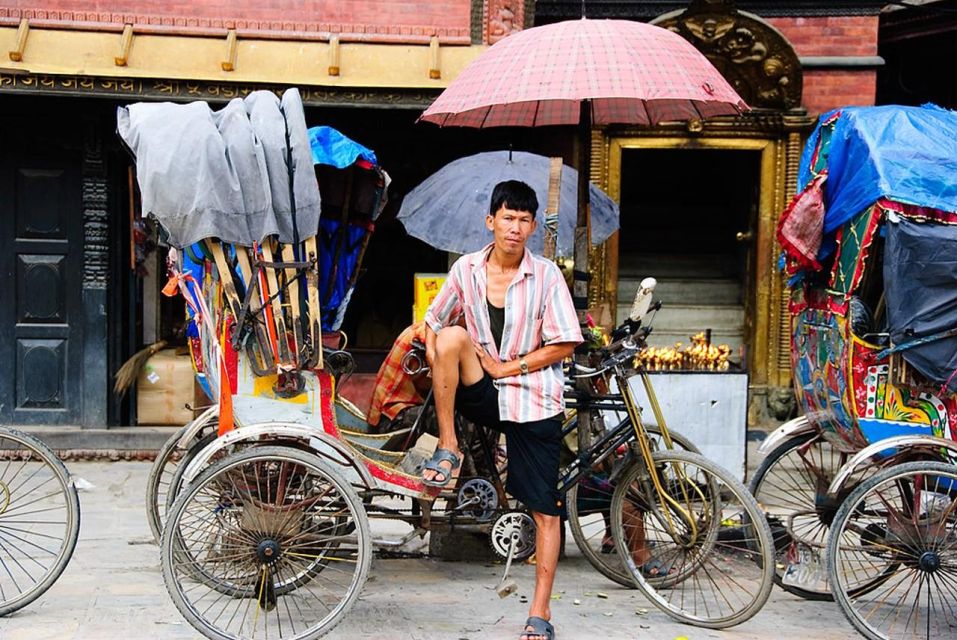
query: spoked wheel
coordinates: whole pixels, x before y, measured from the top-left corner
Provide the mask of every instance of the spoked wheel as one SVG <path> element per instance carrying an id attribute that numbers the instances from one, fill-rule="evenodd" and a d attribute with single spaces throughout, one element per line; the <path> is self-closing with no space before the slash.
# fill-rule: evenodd
<path id="1" fill-rule="evenodd" d="M 80 514 L 78 496 L 67 470 L 52 451 L 35 438 L 8 428 L 0 428 L 0 615 L 5 615 L 24 607 L 44 593 L 64 571 L 73 553 L 79 533 Z"/>
<path id="2" fill-rule="evenodd" d="M 880 472 L 857 487 L 839 509 L 832 525 L 827 554 L 829 576 L 835 599 L 850 622 L 864 636 L 872 640 L 909 639 L 928 639 L 953 637 L 957 626 L 957 525 L 957 466 L 936 462 L 913 462 L 899 465 Z"/>
<path id="3" fill-rule="evenodd" d="M 286 447 L 257 447 L 218 461 L 184 489 L 170 510 L 161 545 L 161 560 L 165 584 L 178 610 L 201 633 L 212 640 L 258 637 L 294 640 L 319 638 L 337 625 L 355 601 L 368 573 L 372 551 L 368 520 L 356 491 L 332 468 L 314 455 Z"/>
<path id="4" fill-rule="evenodd" d="M 748 620 L 757 613 L 768 599 L 773 583 L 773 552 L 771 531 L 756 502 L 740 482 L 728 472 L 699 454 L 672 450 L 655 452 L 654 462 L 666 500 L 659 495 L 645 466 L 640 461 L 631 467 L 616 488 L 612 504 L 613 535 L 619 555 L 623 559 L 635 583 L 654 604 L 680 622 L 708 628 L 726 628 Z"/>
<path id="5" fill-rule="evenodd" d="M 609 478 L 607 473 L 597 473 L 585 478 L 569 490 L 566 497 L 570 530 L 577 547 L 592 566 L 609 579 L 628 588 L 635 587 L 630 572 L 619 557 L 612 537 L 610 513 L 616 478 Z M 676 432 L 669 430 L 674 446 L 678 450 L 698 452 L 694 444 Z M 657 426 L 645 425 L 654 450 L 663 449 L 665 444 L 660 441 L 660 431 Z"/>
<path id="6" fill-rule="evenodd" d="M 175 499 L 178 489 L 171 492 L 170 488 L 178 469 L 185 469 L 192 457 L 216 437 L 216 416 L 212 415 L 208 425 L 201 429 L 191 441 L 185 444 L 180 442 L 185 432 L 193 427 L 192 423 L 181 428 L 167 440 L 159 451 L 148 476 L 146 492 L 147 517 L 150 528 L 155 540 L 159 543 L 168 508 Z"/>
<path id="7" fill-rule="evenodd" d="M 774 583 L 789 592 L 809 600 L 828 600 L 832 598 L 826 579 L 825 552 L 830 524 L 840 504 L 836 499 L 828 499 L 827 492 L 829 484 L 846 460 L 846 456 L 816 433 L 808 433 L 787 440 L 773 450 L 764 460 L 751 480 L 750 491 L 765 513 L 773 535 L 775 554 Z"/>

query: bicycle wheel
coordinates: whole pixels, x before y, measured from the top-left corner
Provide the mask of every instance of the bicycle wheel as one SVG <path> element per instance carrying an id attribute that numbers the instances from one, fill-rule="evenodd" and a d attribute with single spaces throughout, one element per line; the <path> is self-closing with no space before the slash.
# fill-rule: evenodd
<path id="1" fill-rule="evenodd" d="M 654 453 L 653 460 L 663 491 L 670 499 L 663 500 L 655 489 L 646 466 L 640 461 L 629 469 L 616 488 L 612 503 L 612 531 L 617 548 L 635 583 L 655 605 L 680 622 L 713 629 L 726 628 L 746 621 L 758 612 L 767 600 L 773 585 L 773 552 L 771 531 L 755 500 L 730 473 L 699 454 L 669 450 Z"/>
<path id="2" fill-rule="evenodd" d="M 578 548 L 591 565 L 603 575 L 613 581 L 628 588 L 634 588 L 634 583 L 629 572 L 619 557 L 612 538 L 610 511 L 614 487 L 605 474 L 595 474 L 584 478 L 567 492 L 566 499 L 568 514 L 568 524 L 573 538 Z M 687 439 L 674 431 L 670 432 L 675 449 L 698 452 L 697 447 Z M 660 430 L 655 425 L 645 425 L 655 450 L 663 448 L 664 444 L 660 442 Z"/>
<path id="3" fill-rule="evenodd" d="M 957 627 L 957 506 L 957 466 L 930 461 L 905 463 L 886 469 L 859 485 L 844 502 L 834 518 L 828 545 L 827 565 L 834 596 L 845 616 L 862 635 L 871 640 L 952 638 Z"/>
<path id="4" fill-rule="evenodd" d="M 218 461 L 184 489 L 170 510 L 161 545 L 161 561 L 165 585 L 180 613 L 205 637 L 218 640 L 253 637 L 299 640 L 319 638 L 334 627 L 351 607 L 367 577 L 372 551 L 368 521 L 357 492 L 330 467 L 317 457 L 295 449 L 274 446 L 254 448 Z"/>
<path id="5" fill-rule="evenodd" d="M 215 437 L 216 429 L 216 421 L 214 415 L 208 425 L 198 432 L 192 441 L 185 446 L 181 446 L 179 442 L 185 432 L 192 427 L 193 423 L 188 424 L 178 430 L 166 441 L 158 452 L 147 479 L 146 496 L 147 519 L 155 541 L 159 544 L 168 508 L 175 498 L 176 492 L 170 492 L 170 484 L 177 469 L 185 468 L 191 458 Z M 200 441 L 205 444 L 197 446 Z"/>
<path id="6" fill-rule="evenodd" d="M 838 500 L 829 500 L 826 494 L 831 481 L 848 458 L 816 433 L 807 433 L 789 439 L 778 446 L 763 459 L 748 488 L 764 512 L 772 531 L 775 553 L 774 583 L 786 591 L 809 600 L 831 600 L 832 596 L 826 580 L 825 551 L 830 524 L 840 504 Z"/>
<path id="7" fill-rule="evenodd" d="M 0 615 L 6 615 L 27 605 L 44 593 L 60 576 L 70 560 L 78 538 L 80 518 L 79 502 L 76 490 L 64 465 L 48 447 L 35 438 L 9 428 L 0 428 Z"/>

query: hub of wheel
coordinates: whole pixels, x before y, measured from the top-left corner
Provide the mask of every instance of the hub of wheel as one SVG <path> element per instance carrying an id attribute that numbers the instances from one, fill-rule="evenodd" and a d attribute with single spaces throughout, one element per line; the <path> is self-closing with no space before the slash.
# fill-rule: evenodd
<path id="1" fill-rule="evenodd" d="M 918 569 L 927 573 L 934 573 L 941 568 L 941 560 L 939 554 L 934 551 L 925 551 L 920 557 L 918 561 Z"/>
<path id="2" fill-rule="evenodd" d="M 259 560 L 262 564 L 272 564 L 279 558 L 281 550 L 280 545 L 275 540 L 269 539 L 264 539 L 258 544 L 256 552 Z"/>

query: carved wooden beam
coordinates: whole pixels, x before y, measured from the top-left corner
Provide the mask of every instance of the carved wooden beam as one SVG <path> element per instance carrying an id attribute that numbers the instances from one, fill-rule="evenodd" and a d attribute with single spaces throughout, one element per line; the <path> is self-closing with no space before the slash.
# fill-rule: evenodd
<path id="1" fill-rule="evenodd" d="M 221 64 L 222 70 L 228 72 L 234 71 L 236 66 L 237 52 L 237 35 L 235 29 L 229 29 L 227 33 L 226 48 L 226 58 Z"/>
<path id="2" fill-rule="evenodd" d="M 429 73 L 429 78 L 434 80 L 441 79 L 440 59 L 440 51 L 439 40 L 437 36 L 433 35 L 430 40 L 429 53 L 430 64 Z"/>
<path id="3" fill-rule="evenodd" d="M 332 36 L 329 41 L 329 52 L 328 75 L 333 76 L 340 76 L 340 41 L 339 36 Z"/>
<path id="4" fill-rule="evenodd" d="M 123 67 L 127 66 L 129 56 L 131 49 L 133 38 L 133 26 L 130 24 L 125 24 L 122 33 L 118 55 L 114 59 L 115 65 Z"/>
<path id="5" fill-rule="evenodd" d="M 16 37 L 16 49 L 9 51 L 9 57 L 11 61 L 18 62 L 22 62 L 25 48 L 29 32 L 29 24 L 28 19 L 24 18 L 20 21 Z"/>

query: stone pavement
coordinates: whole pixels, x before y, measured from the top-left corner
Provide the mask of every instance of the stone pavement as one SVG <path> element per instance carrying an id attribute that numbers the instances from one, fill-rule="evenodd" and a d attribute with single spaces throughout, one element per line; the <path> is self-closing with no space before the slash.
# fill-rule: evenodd
<path id="1" fill-rule="evenodd" d="M 166 593 L 158 562 L 158 550 L 151 540 L 144 510 L 144 491 L 149 462 L 75 462 L 68 464 L 72 473 L 95 485 L 81 493 L 81 535 L 71 563 L 59 581 L 35 603 L 7 618 L 0 618 L 0 640 L 89 640 L 192 639 L 201 637 L 182 619 Z M 516 595 L 501 601 L 492 589 L 500 578 L 501 567 L 479 563 L 448 563 L 421 557 L 406 559 L 376 559 L 360 600 L 339 627 L 327 638 L 515 640 L 527 610 Z M 679 625 L 650 605 L 638 591 L 626 590 L 603 578 L 579 555 L 569 535 L 568 558 L 559 565 L 556 584 L 558 598 L 552 601 L 553 619 L 561 640 L 580 640 L 593 638 L 667 640 L 758 640 L 783 638 L 791 635 L 812 640 L 850 640 L 858 637 L 833 603 L 806 602 L 776 589 L 765 609 L 749 622 L 727 631 L 714 631 Z M 522 595 L 532 592 L 534 567 L 525 565 L 512 570 Z"/>

